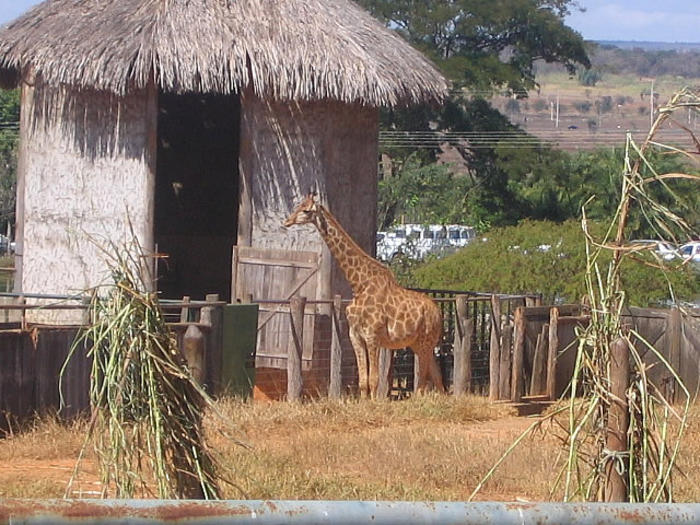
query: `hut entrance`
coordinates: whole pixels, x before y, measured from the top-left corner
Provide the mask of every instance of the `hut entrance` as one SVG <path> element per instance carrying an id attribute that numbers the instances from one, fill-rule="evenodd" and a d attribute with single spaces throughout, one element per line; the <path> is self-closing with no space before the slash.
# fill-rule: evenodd
<path id="1" fill-rule="evenodd" d="M 199 300 L 209 293 L 217 293 L 225 300 L 230 300 L 232 247 L 236 243 L 238 208 L 238 166 L 240 115 L 240 99 L 234 95 L 170 94 L 161 92 L 159 96 L 158 135 L 155 202 L 155 239 L 157 251 L 169 256 L 158 262 L 158 288 L 164 298 L 180 298 L 185 295 Z"/>

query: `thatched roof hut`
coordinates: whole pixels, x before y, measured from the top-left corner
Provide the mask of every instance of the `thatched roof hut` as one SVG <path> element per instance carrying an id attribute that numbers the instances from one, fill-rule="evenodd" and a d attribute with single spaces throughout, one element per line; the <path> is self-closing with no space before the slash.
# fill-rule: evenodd
<path id="1" fill-rule="evenodd" d="M 93 238 L 119 243 L 135 232 L 144 248 L 171 256 L 157 268 L 159 289 L 169 297 L 218 293 L 227 299 L 245 296 L 283 298 L 294 290 L 313 298 L 328 298 L 343 287 L 342 279 L 317 235 L 305 231 L 284 232 L 280 223 L 302 194 L 315 187 L 359 242 L 368 250 L 373 250 L 376 209 L 378 107 L 440 100 L 448 83 L 423 56 L 349 0 L 46 0 L 0 30 L 0 79 L 22 88 L 17 223 L 17 289 L 27 293 L 74 293 L 99 283 L 105 276 L 105 267 Z M 299 285 L 300 266 L 314 273 Z M 274 261 L 258 273 L 259 261 Z"/>
<path id="2" fill-rule="evenodd" d="M 236 93 L 250 86 L 256 95 L 285 100 L 311 100 L 328 99 L 379 106 L 416 102 L 441 98 L 446 88 L 445 80 L 424 57 L 350 0 L 47 0 L 5 27 L 0 36 L 0 66 L 17 74 L 31 67 L 48 85 L 68 84 L 74 88 L 104 90 L 123 95 L 135 89 L 145 88 L 152 78 L 160 89 L 169 92 Z"/>

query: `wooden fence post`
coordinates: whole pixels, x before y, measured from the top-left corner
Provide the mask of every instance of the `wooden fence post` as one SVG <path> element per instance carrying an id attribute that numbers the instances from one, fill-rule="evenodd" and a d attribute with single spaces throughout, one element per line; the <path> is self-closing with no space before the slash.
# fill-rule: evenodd
<path id="1" fill-rule="evenodd" d="M 183 296 L 182 300 L 183 306 L 181 307 L 180 318 L 180 323 L 187 323 L 189 320 L 189 312 L 190 310 L 188 305 L 190 304 L 191 300 L 190 296 Z"/>
<path id="2" fill-rule="evenodd" d="M 511 389 L 512 360 L 511 356 L 512 336 L 513 328 L 508 317 L 503 321 L 502 332 L 500 364 L 500 372 L 499 385 L 500 399 L 508 399 L 510 395 Z"/>
<path id="3" fill-rule="evenodd" d="M 299 401 L 301 397 L 303 384 L 302 379 L 302 366 L 301 362 L 303 350 L 303 335 L 304 313 L 306 302 L 306 298 L 301 296 L 295 295 L 290 300 L 291 327 L 293 344 L 288 348 L 287 371 L 287 401 Z"/>
<path id="4" fill-rule="evenodd" d="M 489 358 L 489 397 L 490 401 L 497 401 L 500 397 L 500 380 L 501 328 L 501 310 L 500 299 L 495 294 L 491 296 L 491 328 Z"/>
<path id="5" fill-rule="evenodd" d="M 515 311 L 514 320 L 514 324 L 515 340 L 513 350 L 512 368 L 511 389 L 511 401 L 518 402 L 523 398 L 524 376 L 523 364 L 525 340 L 525 329 L 526 325 L 524 313 L 524 307 L 517 307 Z"/>
<path id="6" fill-rule="evenodd" d="M 413 363 L 413 389 L 414 393 L 418 391 L 418 381 L 420 370 L 419 360 L 418 360 L 413 352 L 410 353 Z"/>
<path id="7" fill-rule="evenodd" d="M 239 300 L 243 298 L 237 297 L 237 292 L 238 270 L 239 266 L 238 257 L 238 247 L 233 245 L 232 249 L 231 272 L 231 289 L 230 293 L 231 299 L 231 303 L 242 302 Z"/>
<path id="8" fill-rule="evenodd" d="M 676 374 L 680 374 L 681 345 L 682 331 L 682 319 L 679 307 L 674 307 L 669 312 L 666 329 L 666 336 L 668 351 L 668 358 L 669 364 Z M 677 401 L 678 393 L 677 383 L 672 375 L 668 373 L 668 378 L 664 395 L 669 402 Z"/>
<path id="9" fill-rule="evenodd" d="M 473 319 L 469 316 L 468 301 L 467 295 L 456 295 L 456 314 L 454 351 L 453 393 L 456 397 L 470 392 L 471 388 L 471 341 L 474 328 Z"/>
<path id="10" fill-rule="evenodd" d="M 206 376 L 206 366 L 205 362 L 206 346 L 206 338 L 198 326 L 191 324 L 185 332 L 183 339 L 183 354 L 187 362 L 187 366 L 193 377 L 200 385 L 204 383 Z"/>
<path id="11" fill-rule="evenodd" d="M 545 378 L 545 367 L 546 361 L 545 354 L 547 347 L 549 328 L 549 324 L 544 324 L 540 333 L 537 337 L 535 352 L 533 360 L 532 375 L 530 385 L 530 395 L 540 395 L 546 387 L 543 387 L 543 381 Z"/>
<path id="12" fill-rule="evenodd" d="M 81 320 L 82 324 L 86 326 L 92 323 L 90 306 L 92 301 L 92 295 L 83 295 L 81 298 L 81 303 L 82 309 Z M 5 322 L 10 322 L 9 310 L 4 312 Z"/>
<path id="13" fill-rule="evenodd" d="M 553 306 L 550 310 L 550 315 L 548 341 L 547 372 L 546 389 L 548 399 L 554 401 L 557 395 L 556 374 L 559 341 L 558 336 L 558 331 L 559 309 Z"/>
<path id="14" fill-rule="evenodd" d="M 209 384 L 210 392 L 215 394 L 218 393 L 221 387 L 221 371 L 223 359 L 223 311 L 221 305 L 215 304 L 219 302 L 219 294 L 208 294 L 205 298 L 206 302 L 211 304 L 201 308 L 200 317 L 200 323 L 210 326 L 206 336 L 204 368 L 206 378 L 205 382 Z"/>
<path id="15" fill-rule="evenodd" d="M 330 359 L 329 398 L 336 399 L 341 398 L 342 386 L 342 351 L 340 325 L 342 302 L 341 295 L 334 295 L 331 311 L 331 336 Z"/>
<path id="16" fill-rule="evenodd" d="M 606 447 L 610 453 L 605 468 L 606 478 L 604 492 L 604 502 L 626 502 L 629 498 L 629 493 L 626 482 L 629 465 L 629 459 L 621 454 L 627 451 L 627 437 L 629 425 L 629 419 L 627 395 L 630 379 L 629 347 L 625 339 L 619 338 L 610 345 L 610 384 L 611 402 L 608 414 L 608 425 L 606 433 Z"/>
<path id="17" fill-rule="evenodd" d="M 20 308 L 20 324 L 22 332 L 27 330 L 26 313 L 26 300 L 25 296 L 21 295 L 17 299 L 17 303 Z"/>

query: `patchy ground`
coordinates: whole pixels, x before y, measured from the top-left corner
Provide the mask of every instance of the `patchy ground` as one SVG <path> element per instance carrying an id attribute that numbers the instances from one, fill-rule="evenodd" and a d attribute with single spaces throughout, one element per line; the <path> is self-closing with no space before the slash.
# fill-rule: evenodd
<path id="1" fill-rule="evenodd" d="M 212 446 L 219 454 L 232 485 L 224 485 L 224 497 L 232 499 L 301 499 L 466 500 L 484 475 L 509 447 L 533 422 L 532 418 L 516 417 L 506 405 L 492 405 L 482 398 L 455 399 L 442 396 L 424 396 L 418 399 L 396 402 L 346 401 L 339 402 L 323 401 L 299 404 L 220 402 L 217 407 L 223 418 L 212 416 L 207 421 Z M 0 441 L 0 497 L 63 497 L 82 443 L 85 425 L 81 422 L 67 427 L 52 420 L 43 420 L 25 432 Z M 550 499 L 550 489 L 557 473 L 556 462 L 560 449 L 552 427 L 547 427 L 515 450 L 477 496 L 479 500 L 511 501 L 518 500 L 538 501 Z M 689 425 L 687 458 L 683 460 L 686 477 L 678 476 L 676 486 L 678 501 L 697 501 L 700 496 L 700 455 L 694 452 L 700 437 L 700 429 L 695 416 Z M 72 497 L 97 497 L 101 489 L 94 461 L 89 455 L 83 470 L 68 494 Z M 251 445 L 249 449 L 240 447 L 223 435 L 232 433 Z"/>

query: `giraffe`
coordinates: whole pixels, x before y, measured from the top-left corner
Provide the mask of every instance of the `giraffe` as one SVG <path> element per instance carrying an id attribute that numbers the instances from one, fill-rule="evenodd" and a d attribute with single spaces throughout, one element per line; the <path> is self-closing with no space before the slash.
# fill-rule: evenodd
<path id="1" fill-rule="evenodd" d="M 417 389 L 422 391 L 426 390 L 429 377 L 437 391 L 444 391 L 441 375 L 434 356 L 434 350 L 442 334 L 442 318 L 438 306 L 425 294 L 403 288 L 399 285 L 390 269 L 369 255 L 354 241 L 328 209 L 318 203 L 315 194 L 311 192 L 296 208 L 284 223 L 285 227 L 307 224 L 314 224 L 352 287 L 353 298 L 346 310 L 350 337 L 357 361 L 359 389 L 361 397 L 376 397 L 379 377 L 379 348 L 386 348 L 391 350 L 410 347 L 417 358 L 419 369 Z"/>

